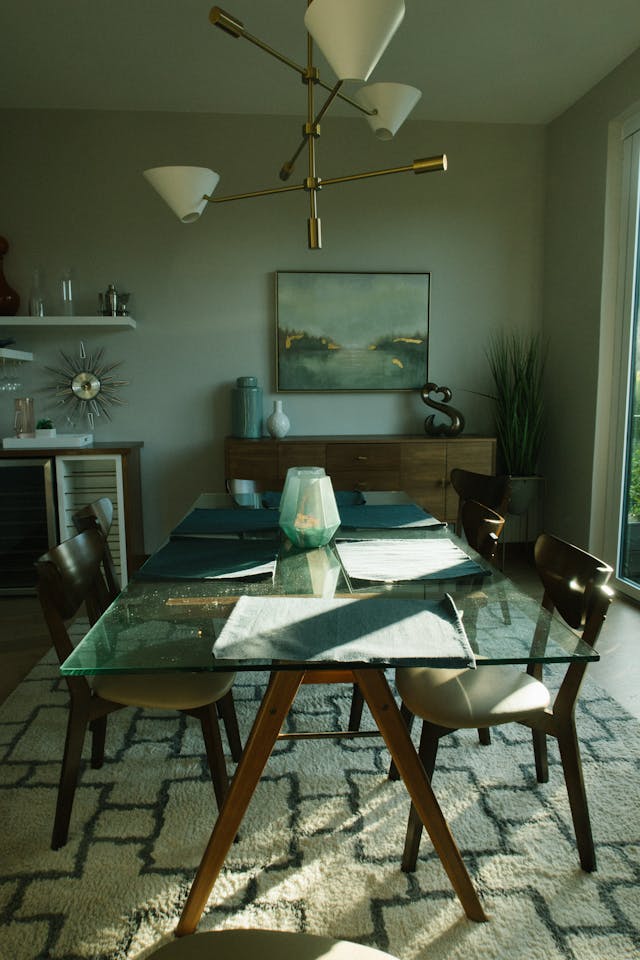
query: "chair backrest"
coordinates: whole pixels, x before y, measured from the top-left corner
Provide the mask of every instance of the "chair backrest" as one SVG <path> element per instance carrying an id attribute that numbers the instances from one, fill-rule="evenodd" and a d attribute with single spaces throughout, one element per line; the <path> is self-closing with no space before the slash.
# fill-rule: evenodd
<path id="1" fill-rule="evenodd" d="M 73 645 L 67 630 L 67 623 L 77 616 L 84 604 L 90 621 L 94 623 L 110 602 L 102 568 L 105 540 L 98 528 L 82 532 L 52 548 L 38 559 L 35 564 L 38 578 L 37 589 L 39 599 L 55 649 L 61 663 L 72 653 Z"/>
<path id="2" fill-rule="evenodd" d="M 459 498 L 456 526 L 456 532 L 459 536 L 462 531 L 462 505 L 468 500 L 475 500 L 498 512 L 501 516 L 506 516 L 510 493 L 510 484 L 509 477 L 505 475 L 494 476 L 474 472 L 459 468 L 453 468 L 450 473 L 450 481 Z"/>
<path id="3" fill-rule="evenodd" d="M 484 558 L 491 563 L 495 562 L 498 543 L 499 538 L 504 528 L 505 518 L 484 504 L 474 500 L 468 500 L 463 503 L 461 513 L 462 527 L 468 543 L 474 549 Z"/>
<path id="4" fill-rule="evenodd" d="M 87 505 L 74 513 L 72 519 L 78 533 L 90 529 L 99 529 L 104 539 L 103 570 L 111 601 L 120 593 L 121 587 L 113 558 L 108 542 L 108 536 L 113 520 L 114 510 L 112 501 L 105 496 Z"/>
<path id="5" fill-rule="evenodd" d="M 262 486 L 257 480 L 230 478 L 225 480 L 226 491 L 231 495 L 237 505 L 242 507 L 259 508 L 262 504 L 261 500 Z"/>
<path id="6" fill-rule="evenodd" d="M 584 638 L 594 644 L 613 593 L 605 587 L 613 571 L 607 563 L 571 544 L 552 535 L 543 533 L 536 540 L 534 554 L 536 567 L 545 591 L 543 605 L 550 609 L 555 609 L 570 627 L 584 632 Z M 596 631 L 594 625 L 594 619 L 600 620 Z"/>

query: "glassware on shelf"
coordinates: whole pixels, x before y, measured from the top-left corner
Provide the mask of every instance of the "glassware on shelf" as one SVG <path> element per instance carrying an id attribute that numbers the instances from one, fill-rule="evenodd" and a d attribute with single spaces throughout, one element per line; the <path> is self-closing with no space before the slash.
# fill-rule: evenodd
<path id="1" fill-rule="evenodd" d="M 42 287 L 42 281 L 40 269 L 36 268 L 33 272 L 32 282 L 29 299 L 29 315 L 33 317 L 45 316 L 45 305 Z"/>
<path id="2" fill-rule="evenodd" d="M 27 397 L 15 398 L 14 405 L 15 414 L 14 417 L 14 425 L 16 436 L 22 438 L 31 438 L 35 437 L 35 428 L 34 405 L 33 398 Z"/>
<path id="3" fill-rule="evenodd" d="M 20 364 L 15 360 L 2 357 L 0 360 L 0 392 L 14 392 L 21 388 L 22 384 L 19 374 L 19 368 Z"/>
<path id="4" fill-rule="evenodd" d="M 71 271 L 67 270 L 64 274 L 61 280 L 61 293 L 62 315 L 65 316 L 74 316 L 74 307 L 72 287 Z"/>

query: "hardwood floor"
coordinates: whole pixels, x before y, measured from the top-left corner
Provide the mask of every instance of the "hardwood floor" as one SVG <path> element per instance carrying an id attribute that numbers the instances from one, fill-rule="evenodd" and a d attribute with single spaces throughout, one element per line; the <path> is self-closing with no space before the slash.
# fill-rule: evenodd
<path id="1" fill-rule="evenodd" d="M 6 698 L 50 648 L 51 644 L 46 626 L 36 597 L 0 597 L 0 703 L 4 702 Z"/>
<path id="2" fill-rule="evenodd" d="M 640 607 L 618 594 L 613 602 L 603 629 L 598 648 L 602 659 L 590 667 L 588 675 L 636 717 L 640 718 L 640 658 L 637 653 L 640 642 Z M 0 597 L 0 702 L 1 704 L 51 646 L 37 599 L 33 597 Z M 505 574 L 534 596 L 539 596 L 541 592 L 535 571 L 528 560 L 514 550 L 507 550 Z"/>

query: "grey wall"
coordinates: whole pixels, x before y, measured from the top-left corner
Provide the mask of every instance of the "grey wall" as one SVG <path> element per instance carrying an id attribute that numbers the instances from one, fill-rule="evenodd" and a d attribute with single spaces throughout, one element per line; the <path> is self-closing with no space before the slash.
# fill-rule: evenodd
<path id="1" fill-rule="evenodd" d="M 543 468 L 547 478 L 546 526 L 557 534 L 586 547 L 589 542 L 593 471 L 609 453 L 606 435 L 596 446 L 596 414 L 600 352 L 607 354 L 610 344 L 600 344 L 600 336 L 611 337 L 615 297 L 603 296 L 603 273 L 608 164 L 611 177 L 617 179 L 620 153 L 609 153 L 609 125 L 640 98 L 640 51 L 635 53 L 548 128 L 547 147 L 548 168 L 544 249 L 544 330 L 550 343 L 547 383 L 548 429 Z M 610 397 L 600 396 L 600 404 L 610 404 Z M 605 474 L 612 475 L 605 463 Z M 609 251 L 609 261 L 616 253 Z"/>
<path id="2" fill-rule="evenodd" d="M 329 188 L 320 195 L 324 249 L 306 250 L 307 203 L 301 194 L 212 206 L 195 225 L 182 226 L 140 175 L 145 167 L 172 161 L 203 163 L 221 172 L 220 194 L 269 186 L 300 135 L 298 120 L 227 118 L 200 115 L 11 111 L 2 113 L 3 146 L 0 156 L 0 231 L 12 245 L 4 263 L 6 276 L 24 298 L 20 313 L 25 313 L 33 267 L 44 268 L 52 314 L 56 281 L 67 266 L 74 271 L 77 312 L 95 312 L 98 292 L 110 282 L 131 293 L 137 330 L 12 329 L 20 348 L 34 350 L 37 360 L 25 374 L 25 388 L 35 395 L 37 415 L 51 411 L 50 396 L 41 389 L 52 380 L 43 367 L 57 362 L 60 348 L 76 355 L 81 336 L 88 350 L 104 346 L 109 360 L 124 360 L 120 374 L 131 383 L 121 391 L 126 404 L 95 429 L 97 439 L 142 440 L 146 549 L 153 550 L 200 491 L 221 488 L 223 439 L 230 429 L 230 387 L 239 375 L 257 375 L 265 391 L 265 413 L 270 412 L 275 392 L 274 272 L 278 270 L 432 271 L 430 378 L 453 389 L 454 403 L 466 413 L 468 433 L 492 431 L 491 403 L 473 394 L 489 388 L 484 350 L 488 334 L 503 325 L 533 329 L 541 324 L 544 186 L 544 131 L 541 127 L 407 123 L 393 143 L 378 144 L 362 120 L 325 120 L 319 148 L 319 173 L 328 176 L 395 165 L 446 150 L 450 161 L 448 174 L 402 175 Z M 427 410 L 417 394 L 286 395 L 283 402 L 295 434 L 420 433 Z M 12 396 L 0 393 L 0 435 L 11 433 Z"/>

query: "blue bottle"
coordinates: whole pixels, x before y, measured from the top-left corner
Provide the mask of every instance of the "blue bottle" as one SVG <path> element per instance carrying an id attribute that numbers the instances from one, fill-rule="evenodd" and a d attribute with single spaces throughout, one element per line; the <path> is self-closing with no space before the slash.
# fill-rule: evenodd
<path id="1" fill-rule="evenodd" d="M 262 434 L 263 402 L 262 395 L 262 388 L 258 386 L 256 377 L 246 376 L 237 378 L 236 388 L 232 389 L 231 405 L 232 419 L 232 436 L 239 438 L 260 438 Z"/>

